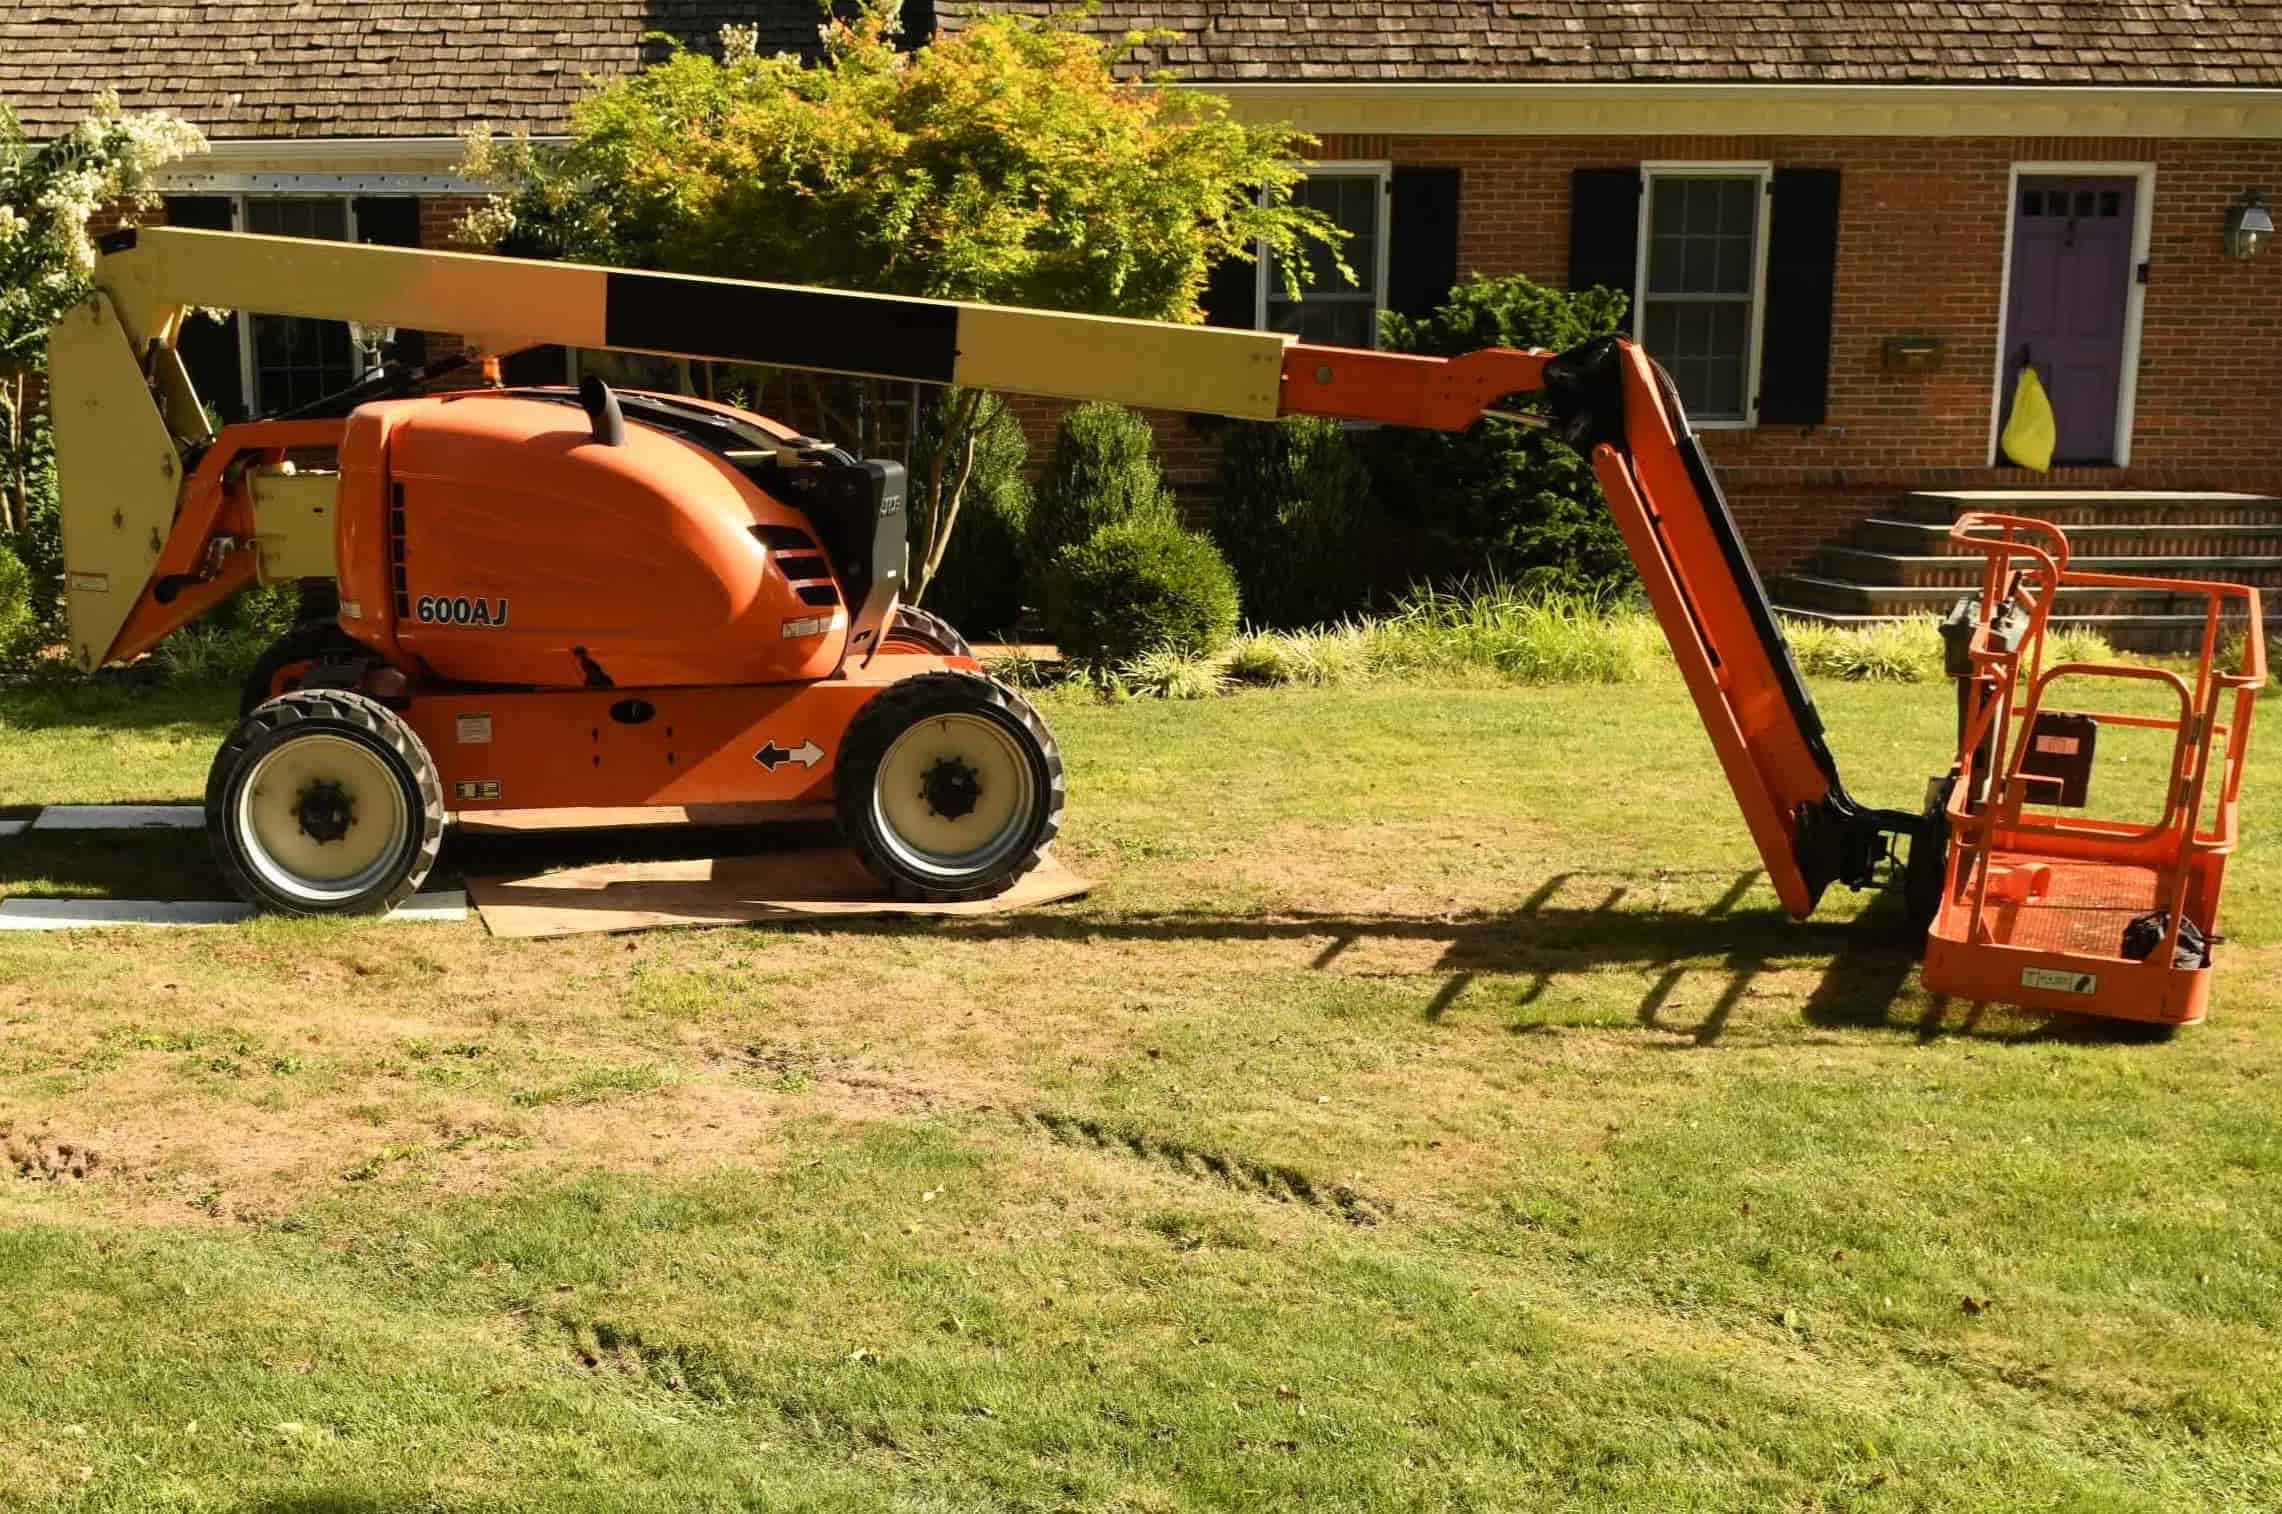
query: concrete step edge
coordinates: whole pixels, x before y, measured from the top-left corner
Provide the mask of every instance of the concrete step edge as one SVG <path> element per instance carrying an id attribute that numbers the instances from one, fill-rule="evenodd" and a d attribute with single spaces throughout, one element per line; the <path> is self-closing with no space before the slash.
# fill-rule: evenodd
<path id="1" fill-rule="evenodd" d="M 2282 497 L 2240 491 L 2146 490 L 2109 490 L 2057 487 L 2049 489 L 1992 490 L 1952 490 L 1922 489 L 1905 491 L 1904 499 L 1958 503 L 1967 508 L 2000 510 L 2005 503 L 2060 502 L 2096 504 L 2143 504 L 2173 502 L 2233 505 L 2282 505 Z"/>
<path id="2" fill-rule="evenodd" d="M 1862 597 L 1953 602 L 1965 589 L 1956 585 L 1889 585 L 1865 584 L 1808 573 L 1793 573 L 1782 576 L 1777 582 L 1804 590 Z M 2080 585 L 2060 589 L 2061 601 L 2094 597 L 2168 599 L 2179 597 L 2181 591 L 2158 587 L 2114 587 L 2099 585 Z"/>
<path id="3" fill-rule="evenodd" d="M 2075 570 L 2116 573 L 2140 572 L 2143 576 L 2164 576 L 2155 570 L 2155 565 L 2168 564 L 2186 568 L 2282 569 L 2282 554 L 2197 556 L 2150 554 L 2110 556 L 2072 556 L 2070 566 Z M 1904 567 L 1953 567 L 1962 563 L 1972 565 L 1978 554 L 1969 553 L 1933 554 L 1907 554 L 1886 552 L 1879 549 L 1839 545 L 1819 547 L 1817 553 L 1857 558 L 1867 558 Z"/>
<path id="4" fill-rule="evenodd" d="M 2282 522 L 2253 525 L 2223 522 L 2119 522 L 2069 526 L 2062 528 L 2072 540 L 2085 535 L 2169 534 L 2181 535 L 2242 534 L 2282 534 Z M 1858 527 L 1901 530 L 1947 539 L 1949 523 L 1873 515 L 1858 522 Z"/>

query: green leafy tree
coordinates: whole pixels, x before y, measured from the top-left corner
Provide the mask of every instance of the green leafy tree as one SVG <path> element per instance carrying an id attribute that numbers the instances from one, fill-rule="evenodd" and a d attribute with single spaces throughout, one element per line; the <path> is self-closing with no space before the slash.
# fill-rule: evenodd
<path id="1" fill-rule="evenodd" d="M 1585 460 L 1541 430 L 1489 418 L 1458 434 L 1390 427 L 1372 434 L 1365 449 L 1381 505 L 1402 533 L 1406 549 L 1386 566 L 1410 580 L 1445 584 L 1486 575 L 1521 583 L 1552 581 L 1584 588 L 1612 587 L 1631 581 L 1630 561 Z M 1628 305 L 1625 294 L 1605 288 L 1573 293 L 1551 290 L 1518 276 L 1467 279 L 1431 316 L 1412 319 L 1391 312 L 1382 316 L 1382 344 L 1395 351 L 1450 356 L 1492 346 L 1562 350 L 1618 329 Z"/>
<path id="2" fill-rule="evenodd" d="M 971 637 L 998 635 L 1015 627 L 1024 612 L 1026 534 L 1034 497 L 1024 473 L 1029 448 L 1020 422 L 1003 398 L 993 395 L 982 400 L 974 421 L 975 455 L 961 513 L 961 527 L 932 579 L 929 606 Z M 912 518 L 913 558 L 922 558 L 930 546 L 923 534 L 925 522 Z M 954 403 L 934 406 L 928 422 L 939 423 L 961 407 Z M 932 455 L 932 438 L 922 435 L 921 452 Z"/>
<path id="3" fill-rule="evenodd" d="M 205 141 L 195 127 L 163 112 L 124 113 L 114 95 L 105 93 L 92 113 L 66 132 L 35 143 L 11 109 L 0 102 L 0 533 L 17 537 L 32 529 L 32 505 L 49 486 L 42 475 L 46 453 L 41 422 L 32 414 L 37 387 L 32 379 L 44 362 L 48 332 L 63 313 L 88 296 L 97 254 L 88 224 L 99 211 L 115 206 L 131 214 L 156 204 L 155 172 L 169 162 L 204 149 Z"/>
<path id="4" fill-rule="evenodd" d="M 1294 269 L 1309 245 L 1331 246 L 1338 234 L 1325 218 L 1290 201 L 1309 138 L 1283 127 L 1237 123 L 1221 98 L 1157 81 L 1119 80 L 1114 67 L 1143 37 L 1105 44 L 1065 18 L 982 17 L 911 52 L 898 48 L 891 0 L 868 0 L 851 16 L 827 24 L 820 63 L 757 55 L 751 29 L 725 28 L 720 57 L 680 51 L 639 75 L 606 84 L 575 105 L 566 145 L 476 142 L 469 163 L 503 192 L 466 224 L 466 238 L 518 254 L 1166 320 L 1193 321 L 1211 267 L 1266 246 Z M 958 393 L 913 481 L 924 546 L 913 569 L 915 598 L 941 566 L 973 466 L 979 392 Z"/>

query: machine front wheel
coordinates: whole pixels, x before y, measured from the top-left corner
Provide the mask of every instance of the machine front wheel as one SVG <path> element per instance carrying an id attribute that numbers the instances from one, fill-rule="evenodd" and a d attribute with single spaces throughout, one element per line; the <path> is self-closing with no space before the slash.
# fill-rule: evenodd
<path id="1" fill-rule="evenodd" d="M 438 770 L 415 732 L 388 708 L 362 695 L 336 690 L 304 690 L 273 698 L 242 720 L 219 749 L 210 772 L 205 805 L 208 833 L 221 868 L 242 897 L 261 908 L 296 915 L 386 913 L 412 894 L 435 862 L 444 828 L 444 806 Z"/>
<path id="2" fill-rule="evenodd" d="M 1033 708 L 1014 691 L 979 674 L 950 670 L 903 680 L 884 689 L 859 711 L 843 738 L 836 766 L 837 804 L 842 831 L 865 865 L 901 899 L 953 901 L 992 897 L 1036 866 L 1057 832 L 1066 792 L 1063 765 L 1051 734 Z"/>

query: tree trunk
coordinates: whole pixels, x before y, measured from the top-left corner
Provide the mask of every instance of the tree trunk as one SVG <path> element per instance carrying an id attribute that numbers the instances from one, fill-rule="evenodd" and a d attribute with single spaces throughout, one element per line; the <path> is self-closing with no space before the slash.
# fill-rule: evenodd
<path id="1" fill-rule="evenodd" d="M 19 374 L 0 375 L 0 422 L 6 426 L 5 451 L 0 453 L 0 533 L 13 538 L 28 530 L 28 447 L 22 422 L 24 378 Z"/>
<path id="2" fill-rule="evenodd" d="M 965 489 L 972 474 L 978 439 L 975 422 L 983 397 L 982 391 L 970 390 L 960 394 L 954 414 L 944 426 L 928 457 L 927 513 L 920 560 L 911 576 L 911 603 L 918 604 L 939 570 Z M 959 457 L 958 468 L 945 486 L 945 464 L 955 451 Z"/>

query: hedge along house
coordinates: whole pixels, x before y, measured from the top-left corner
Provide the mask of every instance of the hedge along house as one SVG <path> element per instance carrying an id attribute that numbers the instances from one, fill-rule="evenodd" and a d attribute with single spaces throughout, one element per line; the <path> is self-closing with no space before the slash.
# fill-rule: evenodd
<path id="1" fill-rule="evenodd" d="M 1937 605 L 1956 570 L 1933 559 L 1948 502 L 1911 493 L 1988 489 L 2133 491 L 2129 503 L 2043 501 L 2106 553 L 2218 559 L 2202 571 L 2282 580 L 2282 506 L 2180 498 L 2180 491 L 2282 492 L 2282 251 L 2243 261 L 2222 248 L 2222 227 L 2248 190 L 2282 189 L 2282 8 L 2273 5 L 1629 3 L 1619 8 L 1554 0 L 1104 0 L 1085 23 L 1102 33 L 1160 32 L 1133 61 L 1228 95 L 1245 116 L 1293 121 L 1322 140 L 1304 193 L 1352 232 L 1361 288 L 1317 287 L 1295 303 L 1249 268 L 1215 284 L 1213 319 L 1297 330 L 1316 340 L 1373 341 L 1378 309 L 1428 310 L 1462 274 L 1520 272 L 1555 286 L 1611 285 L 1632 295 L 1634 332 L 1670 367 L 1714 455 L 1753 550 L 1793 607 L 1849 615 Z M 215 151 L 177 171 L 167 213 L 183 223 L 438 246 L 481 188 L 458 177 L 462 133 L 474 126 L 555 134 L 589 80 L 635 69 L 660 54 L 653 32 L 708 46 L 724 23 L 759 24 L 764 50 L 812 48 L 819 11 L 809 0 L 215 0 L 127 5 L 0 0 L 0 90 L 35 132 L 66 126 L 108 85 L 132 108 L 168 107 L 205 128 Z M 350 379 L 376 356 L 369 332 L 264 318 L 196 332 L 201 383 L 228 410 L 275 410 Z M 2005 464 L 1996 443 L 2022 361 L 2036 365 L 2055 401 L 2061 461 L 2041 476 Z M 1167 416 L 1158 427 L 1176 483 L 1210 482 L 1215 433 Z M 906 26 L 917 37 L 985 9 L 1048 12 L 1048 0 L 909 0 Z"/>
<path id="2" fill-rule="evenodd" d="M 2231 257 L 2222 234 L 2248 191 L 2282 190 L 2282 8 L 2273 5 L 1628 3 L 1104 0 L 1090 26 L 1161 33 L 1134 61 L 1230 96 L 1243 116 L 1290 121 L 1321 139 L 1306 195 L 1352 232 L 1360 289 L 1319 289 L 1293 305 L 1256 274 L 1217 289 L 1212 318 L 1298 330 L 1313 340 L 1369 341 L 1373 309 L 1428 310 L 1459 275 L 1520 273 L 1556 287 L 1612 286 L 1632 295 L 1632 331 L 1673 374 L 1721 474 L 1752 550 L 1789 607 L 1841 616 L 1945 607 L 1962 575 L 1934 557 L 1953 502 L 1931 492 L 2048 489 L 2036 505 L 2085 529 L 2080 552 L 2215 561 L 2183 570 L 2282 584 L 2282 507 L 2179 497 L 2212 491 L 2282 493 L 2282 256 Z M 2043 475 L 2007 463 L 1997 445 L 2023 361 L 2035 365 L 2057 413 L 2057 460 Z M 2161 605 L 2088 606 L 2088 613 L 2162 615 Z M 987 7 L 945 1 L 945 20 Z"/>

